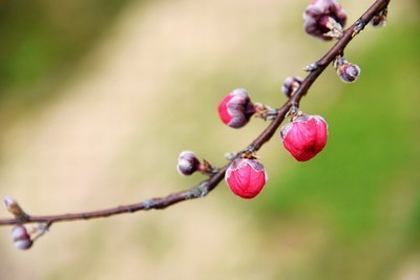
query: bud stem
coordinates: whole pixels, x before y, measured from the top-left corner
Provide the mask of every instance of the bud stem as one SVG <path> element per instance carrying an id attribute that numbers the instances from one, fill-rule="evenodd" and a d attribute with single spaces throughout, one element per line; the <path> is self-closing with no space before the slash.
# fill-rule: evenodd
<path id="1" fill-rule="evenodd" d="M 258 118 L 260 118 L 266 121 L 269 120 L 273 120 L 278 114 L 278 110 L 271 107 L 267 105 L 260 103 L 255 103 L 254 106 L 255 112 L 254 116 Z"/>
<path id="2" fill-rule="evenodd" d="M 198 167 L 198 171 L 205 175 L 211 176 L 212 175 L 218 172 L 218 169 L 213 167 L 207 160 L 203 159 L 201 163 L 200 163 Z"/>

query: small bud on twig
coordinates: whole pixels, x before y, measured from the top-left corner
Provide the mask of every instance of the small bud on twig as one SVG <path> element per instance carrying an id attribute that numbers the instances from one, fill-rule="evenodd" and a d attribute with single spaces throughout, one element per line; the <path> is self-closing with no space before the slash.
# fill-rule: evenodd
<path id="1" fill-rule="evenodd" d="M 12 236 L 13 242 L 15 247 L 22 250 L 26 250 L 32 247 L 33 243 L 33 242 L 25 227 L 22 225 L 17 225 L 12 228 Z"/>
<path id="2" fill-rule="evenodd" d="M 223 100 L 219 103 L 218 110 L 219 116 L 223 123 L 233 128 L 240 128 L 246 125 L 252 116 L 255 112 L 254 106 L 251 101 L 247 91 L 244 89 L 235 89 L 222 99 Z"/>
<path id="3" fill-rule="evenodd" d="M 16 200 L 11 197 L 7 196 L 3 200 L 7 210 L 18 219 L 23 220 L 27 219 L 27 215 L 20 206 L 17 202 Z"/>
<path id="4" fill-rule="evenodd" d="M 354 82 L 359 78 L 361 71 L 360 67 L 358 65 L 350 63 L 347 61 L 342 57 L 338 57 L 334 63 L 334 67 L 335 66 L 337 70 L 337 74 L 342 81 L 346 83 L 350 83 Z"/>
<path id="5" fill-rule="evenodd" d="M 199 169 L 200 163 L 199 159 L 196 156 L 193 152 L 189 151 L 182 151 L 178 157 L 177 169 L 178 173 L 182 175 L 187 176 L 191 175 Z"/>

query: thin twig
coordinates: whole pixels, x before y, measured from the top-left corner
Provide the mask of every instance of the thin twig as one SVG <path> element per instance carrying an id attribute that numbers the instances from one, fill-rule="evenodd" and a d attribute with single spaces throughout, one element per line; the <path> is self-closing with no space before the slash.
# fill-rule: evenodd
<path id="1" fill-rule="evenodd" d="M 23 220 L 14 218 L 6 219 L 0 219 L 0 226 L 8 225 L 32 223 L 44 223 L 50 226 L 54 223 L 59 222 L 66 222 L 78 220 L 86 220 L 107 217 L 127 213 L 132 213 L 144 210 L 159 209 L 163 209 L 183 201 L 200 198 L 205 196 L 210 192 L 215 189 L 224 178 L 225 172 L 228 167 L 233 160 L 242 154 L 238 153 L 222 168 L 208 178 L 190 189 L 170 194 L 166 196 L 148 199 L 138 203 L 126 205 L 94 211 L 76 213 L 45 216 L 37 216 L 29 215 Z M 278 109 L 278 114 L 261 134 L 243 151 L 254 152 L 258 151 L 263 145 L 271 139 L 285 118 L 290 109 L 294 106 L 299 107 L 300 101 L 327 66 L 332 63 L 337 56 L 342 54 L 349 43 L 372 19 L 376 15 L 388 6 L 390 0 L 376 0 L 368 10 L 351 26 L 344 31 L 342 36 L 336 43 L 322 58 L 312 65 L 310 72 L 296 91 L 286 103 Z"/>

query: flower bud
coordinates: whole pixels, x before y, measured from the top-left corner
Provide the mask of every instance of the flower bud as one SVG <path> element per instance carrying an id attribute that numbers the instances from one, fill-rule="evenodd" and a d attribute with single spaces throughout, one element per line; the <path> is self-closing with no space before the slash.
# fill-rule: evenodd
<path id="1" fill-rule="evenodd" d="M 248 92 L 244 89 L 235 89 L 222 99 L 223 100 L 219 103 L 218 110 L 219 116 L 223 123 L 233 128 L 240 128 L 246 125 L 251 117 L 255 112 L 255 108 L 248 95 Z"/>
<path id="2" fill-rule="evenodd" d="M 282 87 L 282 91 L 286 96 L 286 97 L 290 98 L 292 95 L 302 83 L 303 81 L 303 79 L 301 77 L 293 76 L 294 77 L 290 76 L 284 80 Z"/>
<path id="3" fill-rule="evenodd" d="M 341 30 L 344 26 L 346 22 L 347 18 L 346 12 L 336 0 L 313 0 L 311 4 L 307 6 L 303 16 L 304 20 L 304 26 L 305 30 L 308 34 L 319 38 L 327 41 L 333 38 L 327 34 L 331 31 Z"/>
<path id="4" fill-rule="evenodd" d="M 360 67 L 358 65 L 350 63 L 346 61 L 345 60 L 342 64 L 338 65 L 337 69 L 337 73 L 339 77 L 343 82 L 347 83 L 351 83 L 357 80 L 360 75 L 361 71 Z"/>
<path id="5" fill-rule="evenodd" d="M 25 227 L 22 225 L 17 225 L 12 228 L 12 236 L 13 242 L 15 247 L 22 250 L 25 250 L 30 249 L 33 243 L 30 236 L 27 231 Z"/>
<path id="6" fill-rule="evenodd" d="M 281 135 L 284 147 L 289 151 L 296 160 L 301 161 L 306 161 L 312 158 L 321 151 L 322 151 L 327 142 L 328 134 L 328 127 L 326 121 L 321 116 L 313 115 L 308 115 L 302 114 L 295 117 L 293 121 L 285 126 L 281 131 Z"/>
<path id="7" fill-rule="evenodd" d="M 182 175 L 187 176 L 191 175 L 198 170 L 199 166 L 200 166 L 200 162 L 199 160 L 193 152 L 189 151 L 184 151 L 182 152 L 181 152 L 178 158 L 177 169 L 178 173 Z"/>
<path id="8" fill-rule="evenodd" d="M 225 180 L 229 186 L 232 192 L 240 197 L 245 199 L 249 199 L 253 198 L 259 194 L 265 185 L 268 179 L 267 174 L 263 165 L 254 159 L 241 158 L 233 161 L 227 170 L 225 176 Z"/>
<path id="9" fill-rule="evenodd" d="M 14 198 L 7 196 L 2 199 L 7 210 L 17 218 L 20 219 L 25 219 L 27 216 L 18 203 Z"/>

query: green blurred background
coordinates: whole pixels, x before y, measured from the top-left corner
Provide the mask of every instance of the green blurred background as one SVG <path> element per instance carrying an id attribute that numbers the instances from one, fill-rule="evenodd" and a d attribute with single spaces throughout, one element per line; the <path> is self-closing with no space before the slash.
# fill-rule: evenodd
<path id="1" fill-rule="evenodd" d="M 0 5 L 0 194 L 14 196 L 32 214 L 50 214 L 108 207 L 180 190 L 201 179 L 199 175 L 180 179 L 174 167 L 179 150 L 190 149 L 219 166 L 224 163 L 223 154 L 243 147 L 267 125 L 256 120 L 242 130 L 231 130 L 220 124 L 215 111 L 216 104 L 224 94 L 236 87 L 248 88 L 254 100 L 277 106 L 285 101 L 280 91 L 282 80 L 289 75 L 304 75 L 301 69 L 324 53 L 330 45 L 307 36 L 303 33 L 301 14 L 308 1 L 213 0 L 99 1 L 3 0 Z M 205 199 L 184 203 L 169 209 L 87 222 L 58 224 L 29 251 L 21 252 L 13 248 L 9 228 L 0 228 L 0 279 L 377 279 L 420 280 L 420 99 L 417 79 L 420 74 L 420 13 L 418 0 L 391 2 L 388 26 L 378 29 L 368 28 L 346 51 L 347 59 L 362 66 L 362 77 L 353 85 L 342 84 L 331 68 L 319 79 L 302 103 L 304 112 L 321 114 L 328 120 L 330 131 L 329 145 L 317 158 L 304 164 L 295 162 L 284 150 L 277 136 L 259 154 L 269 173 L 270 180 L 264 192 L 253 201 L 243 201 L 233 196 L 223 183 Z M 366 9 L 370 1 L 341 1 L 352 22 Z M 1 217 L 9 216 L 5 210 L 0 210 Z"/>

